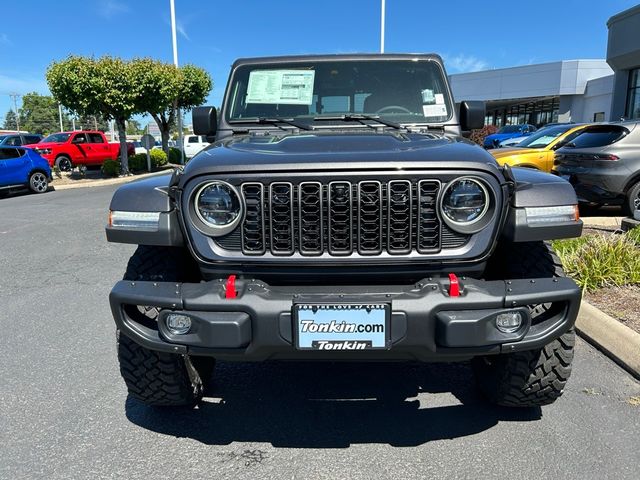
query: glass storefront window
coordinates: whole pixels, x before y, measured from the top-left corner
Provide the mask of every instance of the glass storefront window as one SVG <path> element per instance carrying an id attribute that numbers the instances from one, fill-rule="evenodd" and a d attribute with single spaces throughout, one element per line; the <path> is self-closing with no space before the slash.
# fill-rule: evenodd
<path id="1" fill-rule="evenodd" d="M 638 68 L 630 71 L 629 86 L 627 97 L 627 106 L 626 117 L 630 119 L 640 119 L 640 68 Z"/>

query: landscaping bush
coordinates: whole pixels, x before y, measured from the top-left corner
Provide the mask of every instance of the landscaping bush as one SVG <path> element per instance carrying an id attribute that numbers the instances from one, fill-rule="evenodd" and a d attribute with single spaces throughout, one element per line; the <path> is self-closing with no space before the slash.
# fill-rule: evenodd
<path id="1" fill-rule="evenodd" d="M 146 154 L 134 154 L 128 158 L 129 170 L 132 172 L 136 172 L 145 171 L 147 168 L 147 161 Z"/>
<path id="2" fill-rule="evenodd" d="M 638 240 L 640 232 L 634 232 L 630 234 L 588 235 L 580 238 L 557 240 L 553 242 L 553 247 L 561 259 L 566 273 L 571 277 L 586 291 L 592 291 L 605 286 L 618 286 L 640 284 L 640 250 Z"/>
<path id="3" fill-rule="evenodd" d="M 480 129 L 472 130 L 469 139 L 479 145 L 482 146 L 486 136 L 496 133 L 499 129 L 494 125 L 487 125 Z"/>
<path id="4" fill-rule="evenodd" d="M 176 164 L 180 164 L 181 162 L 181 152 L 178 148 L 170 147 L 169 154 L 169 163 Z"/>
<path id="5" fill-rule="evenodd" d="M 105 160 L 101 167 L 101 170 L 104 175 L 114 177 L 119 175 L 121 171 L 121 165 L 119 161 L 111 160 Z"/>
<path id="6" fill-rule="evenodd" d="M 159 149 L 152 149 L 150 152 L 152 168 L 157 168 L 157 167 L 166 165 L 168 163 L 167 154 L 163 150 Z"/>

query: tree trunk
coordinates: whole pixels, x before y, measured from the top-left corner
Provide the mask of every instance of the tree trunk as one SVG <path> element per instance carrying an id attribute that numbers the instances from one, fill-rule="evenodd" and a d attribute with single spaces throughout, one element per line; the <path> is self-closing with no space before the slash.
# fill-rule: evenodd
<path id="1" fill-rule="evenodd" d="M 116 121 L 120 143 L 120 149 L 121 171 L 124 175 L 129 174 L 128 159 L 128 148 L 126 138 L 126 123 L 125 119 L 116 119 Z"/>
<path id="2" fill-rule="evenodd" d="M 150 114 L 158 126 L 161 134 L 162 149 L 166 154 L 169 160 L 169 152 L 170 148 L 168 143 L 170 139 L 170 131 L 173 121 L 173 119 L 171 115 L 167 118 L 164 113 L 159 114 Z"/>

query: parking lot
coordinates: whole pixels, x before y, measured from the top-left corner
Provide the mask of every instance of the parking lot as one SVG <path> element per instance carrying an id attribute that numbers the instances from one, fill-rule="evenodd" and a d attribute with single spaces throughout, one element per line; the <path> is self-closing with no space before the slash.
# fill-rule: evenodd
<path id="1" fill-rule="evenodd" d="M 50 192 L 42 195 L 16 195 L 0 199 L 0 325 L 0 478 L 431 478 L 484 478 L 636 478 L 640 463 L 640 405 L 634 405 L 632 397 L 640 395 L 640 384 L 584 341 L 578 343 L 573 374 L 564 397 L 552 406 L 530 410 L 510 410 L 490 406 L 476 394 L 470 369 L 466 365 L 269 363 L 261 364 L 218 364 L 214 390 L 206 393 L 204 402 L 196 411 L 150 409 L 128 398 L 117 365 L 113 323 L 106 298 L 113 283 L 120 278 L 133 247 L 106 243 L 103 230 L 108 204 L 115 186 Z"/>

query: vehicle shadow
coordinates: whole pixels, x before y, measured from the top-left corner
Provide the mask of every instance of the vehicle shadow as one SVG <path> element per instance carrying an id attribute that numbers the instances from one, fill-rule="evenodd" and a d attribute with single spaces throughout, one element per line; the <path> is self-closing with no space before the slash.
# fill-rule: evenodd
<path id="1" fill-rule="evenodd" d="M 450 364 L 428 365 L 421 364 L 333 363 L 286 363 L 268 362 L 263 364 L 219 363 L 212 392 L 205 392 L 205 399 L 197 409 L 167 409 L 148 407 L 129 397 L 125 405 L 127 418 L 135 424 L 152 431 L 177 437 L 188 437 L 209 445 L 225 445 L 235 442 L 267 442 L 276 447 L 311 448 L 344 448 L 361 443 L 382 443 L 400 447 L 415 446 L 435 440 L 463 437 L 487 430 L 501 421 L 531 421 L 541 419 L 541 409 L 508 409 L 491 405 L 477 394 L 471 370 L 467 364 Z M 420 401 L 415 397 L 419 394 L 441 394 L 448 391 L 454 395 L 420 395 Z"/>
<path id="2" fill-rule="evenodd" d="M 35 194 L 28 189 L 30 188 L 26 187 L 16 187 L 9 189 L 4 190 L 0 190 L 0 199 L 5 199 L 19 197 L 37 195 L 45 195 L 56 190 L 53 186 L 49 186 L 48 190 L 40 194 Z"/>

